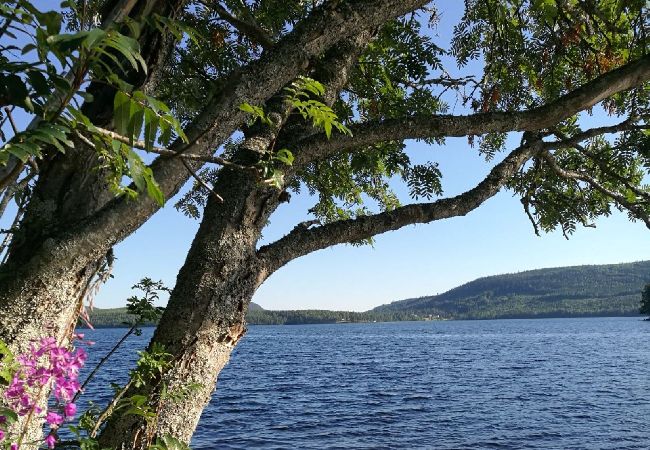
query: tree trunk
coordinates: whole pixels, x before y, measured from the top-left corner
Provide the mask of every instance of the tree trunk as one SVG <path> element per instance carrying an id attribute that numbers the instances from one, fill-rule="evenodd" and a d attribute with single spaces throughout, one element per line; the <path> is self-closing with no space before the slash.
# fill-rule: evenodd
<path id="1" fill-rule="evenodd" d="M 41 161 L 38 179 L 17 232 L 12 237 L 7 262 L 0 267 L 0 339 L 9 345 L 13 353 L 22 353 L 29 348 L 30 343 L 46 336 L 53 336 L 61 343 L 66 343 L 72 333 L 85 297 L 93 288 L 94 278 L 110 256 L 112 246 L 125 237 L 120 235 L 120 218 L 113 220 L 114 239 L 89 239 L 85 236 L 75 236 L 76 227 L 88 220 L 114 198 L 114 194 L 108 189 L 104 173 L 96 169 L 99 163 L 97 152 L 75 137 L 70 136 L 76 146 L 64 155 L 52 149 L 43 152 L 51 157 Z M 141 73 L 130 73 L 125 76 L 132 84 L 148 91 L 153 88 L 161 64 L 171 43 L 170 37 L 153 28 L 145 28 L 139 40 L 149 69 L 148 76 Z M 117 9 L 120 16 L 131 12 L 132 17 L 147 16 L 154 13 L 173 18 L 186 0 L 137 0 L 129 3 L 129 10 L 124 10 L 124 2 L 111 1 L 108 10 Z M 95 101 L 84 105 L 83 111 L 95 125 L 111 128 L 112 118 L 112 100 L 115 90 L 102 84 L 91 84 L 88 90 L 95 95 Z M 41 420 L 32 420 L 22 442 L 36 442 L 41 436 Z M 44 404 L 49 393 L 45 389 L 39 402 Z M 15 427 L 23 428 L 22 419 Z M 24 444 L 21 448 L 30 448 Z"/>
<path id="2" fill-rule="evenodd" d="M 201 225 L 182 268 L 164 314 L 151 342 L 164 345 L 167 352 L 173 355 L 173 365 L 156 386 L 129 390 L 125 397 L 138 393 L 148 395 L 152 406 L 158 415 L 156 423 L 147 425 L 139 416 L 118 416 L 110 420 L 100 437 L 100 445 L 115 448 L 144 448 L 154 437 L 169 434 L 188 443 L 215 388 L 216 377 L 228 361 L 231 351 L 245 332 L 245 316 L 251 299 L 255 291 L 268 275 L 255 256 L 255 246 L 270 211 L 276 206 L 279 193 L 276 189 L 260 186 L 254 176 L 247 172 L 224 169 L 214 189 L 226 198 L 223 204 L 212 197 L 208 200 Z M 198 383 L 186 399 L 176 401 L 157 398 L 164 383 L 169 391 L 187 388 L 192 383 Z"/>

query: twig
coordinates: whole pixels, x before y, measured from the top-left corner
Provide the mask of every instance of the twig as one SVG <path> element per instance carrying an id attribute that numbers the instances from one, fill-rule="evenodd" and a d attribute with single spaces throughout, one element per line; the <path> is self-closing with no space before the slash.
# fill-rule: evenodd
<path id="1" fill-rule="evenodd" d="M 180 158 L 181 161 L 186 168 L 190 174 L 204 189 L 208 190 L 209 193 L 214 196 L 219 203 L 223 203 L 224 199 L 209 186 L 201 177 L 196 174 L 194 170 L 190 167 L 185 158 Z"/>
<path id="2" fill-rule="evenodd" d="M 106 129 L 96 127 L 99 133 L 107 136 L 113 139 L 139 149 L 164 156 L 175 157 L 179 157 L 183 159 L 195 160 L 217 164 L 243 170 L 257 170 L 254 168 L 249 166 L 245 166 L 237 164 L 220 157 L 214 156 L 205 156 L 192 154 L 182 153 L 162 147 L 147 147 L 144 141 L 138 140 L 132 140 L 127 137 Z"/>
<path id="3" fill-rule="evenodd" d="M 101 425 L 113 412 L 118 403 L 127 391 L 131 386 L 133 382 L 131 379 L 116 395 L 111 402 L 100 415 L 97 420 L 97 421 L 90 434 L 90 438 L 95 438 L 99 429 Z"/>
<path id="4" fill-rule="evenodd" d="M 6 114 L 6 116 L 9 121 L 14 134 L 18 134 L 20 132 L 19 131 L 15 122 L 12 114 L 13 108 L 11 108 L 6 106 L 3 108 Z"/>
<path id="5" fill-rule="evenodd" d="M 72 399 L 73 404 L 82 393 L 84 389 L 94 377 L 97 372 L 102 365 L 113 355 L 122 344 L 137 328 L 138 324 L 136 322 L 128 331 L 98 363 L 82 384 L 80 388 Z"/>
<path id="6" fill-rule="evenodd" d="M 213 10 L 218 14 L 220 18 L 227 22 L 240 32 L 248 37 L 255 42 L 261 45 L 265 50 L 271 48 L 274 44 L 274 42 L 270 36 L 256 23 L 251 15 L 245 11 L 245 14 L 249 20 L 247 21 L 234 16 L 229 12 L 218 2 L 209 2 L 205 0 L 202 0 L 201 3 L 208 8 Z"/>
<path id="7" fill-rule="evenodd" d="M 650 228 L 650 217 L 639 205 L 627 200 L 626 197 L 618 192 L 613 191 L 607 188 L 591 176 L 582 172 L 578 172 L 564 169 L 558 165 L 557 161 L 553 157 L 548 151 L 541 152 L 541 157 L 548 163 L 550 167 L 556 174 L 562 178 L 582 181 L 590 185 L 591 187 L 617 202 L 624 208 L 631 212 L 634 216 L 643 221 L 648 228 Z"/>

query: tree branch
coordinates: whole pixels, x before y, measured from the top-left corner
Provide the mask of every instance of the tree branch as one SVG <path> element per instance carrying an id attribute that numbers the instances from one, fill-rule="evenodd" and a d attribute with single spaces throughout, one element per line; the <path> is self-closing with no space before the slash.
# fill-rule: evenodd
<path id="1" fill-rule="evenodd" d="M 178 140 L 168 148 L 177 153 L 189 153 L 202 156 L 209 156 L 245 122 L 246 114 L 238 108 L 244 102 L 256 105 L 262 104 L 299 75 L 309 66 L 310 59 L 318 57 L 339 42 L 364 30 L 372 29 L 392 19 L 424 5 L 428 0 L 351 0 L 343 2 L 336 1 L 327 2 L 316 10 L 259 59 L 231 77 L 218 94 L 213 95 L 207 102 L 202 112 L 185 131 L 190 141 L 189 146 Z M 133 201 L 115 199 L 86 222 L 78 232 L 85 238 L 76 242 L 81 245 L 99 245 L 107 239 L 118 242 L 135 230 L 157 210 L 158 206 L 146 196 L 142 196 Z M 160 157 L 150 165 L 166 199 L 172 197 L 189 178 L 181 158 Z M 188 162 L 196 170 L 203 162 Z M 119 227 L 114 226 L 116 219 L 120 221 Z"/>
<path id="2" fill-rule="evenodd" d="M 174 151 L 164 147 L 152 147 L 148 148 L 143 140 L 135 140 L 131 141 L 128 137 L 119 134 L 110 130 L 99 127 L 95 127 L 99 133 L 109 137 L 114 140 L 124 143 L 132 147 L 152 153 L 170 157 L 178 157 L 183 159 L 199 161 L 221 165 L 243 170 L 249 170 L 256 171 L 254 167 L 240 165 L 226 159 L 216 156 L 208 156 L 185 153 L 180 154 Z M 79 138 L 86 139 L 82 134 Z M 87 142 L 88 145 L 92 144 L 91 142 Z"/>
<path id="3" fill-rule="evenodd" d="M 650 230 L 650 217 L 647 212 L 643 210 L 641 206 L 630 201 L 622 194 L 611 190 L 604 186 L 597 180 L 586 173 L 563 169 L 548 151 L 543 151 L 541 156 L 548 164 L 552 171 L 562 178 L 567 179 L 585 182 L 594 189 L 615 201 L 630 212 L 635 217 L 643 221 Z"/>
<path id="4" fill-rule="evenodd" d="M 442 199 L 431 203 L 411 204 L 377 214 L 359 217 L 354 219 L 338 221 L 324 225 L 310 228 L 298 226 L 288 234 L 274 243 L 261 247 L 258 251 L 258 255 L 271 273 L 297 257 L 337 244 L 357 242 L 385 232 L 398 229 L 410 224 L 425 223 L 447 218 L 465 215 L 475 209 L 498 192 L 502 187 L 523 165 L 531 157 L 543 149 L 543 143 L 540 139 L 524 144 L 512 152 L 500 163 L 495 166 L 484 180 L 472 189 L 454 197 Z"/>
<path id="5" fill-rule="evenodd" d="M 274 44 L 273 40 L 257 23 L 240 19 L 232 14 L 222 6 L 220 2 L 201 1 L 205 6 L 215 11 L 219 16 L 222 19 L 234 27 L 238 31 L 256 43 L 262 46 L 266 50 L 270 49 Z"/>
<path id="6" fill-rule="evenodd" d="M 334 135 L 328 140 L 320 134 L 293 144 L 292 148 L 300 148 L 293 165 L 299 168 L 315 160 L 324 158 L 341 151 L 388 141 L 449 136 L 479 135 L 491 132 L 526 131 L 538 130 L 552 126 L 571 116 L 592 106 L 616 93 L 630 89 L 650 80 L 650 54 L 598 77 L 579 88 L 543 106 L 523 111 L 478 113 L 464 116 L 441 115 L 412 117 L 354 124 L 349 127 L 354 137 L 338 134 Z"/>

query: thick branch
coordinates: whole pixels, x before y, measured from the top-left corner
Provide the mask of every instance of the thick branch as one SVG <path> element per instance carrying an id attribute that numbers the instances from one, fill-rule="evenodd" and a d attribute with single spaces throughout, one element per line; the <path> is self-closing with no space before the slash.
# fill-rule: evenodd
<path id="1" fill-rule="evenodd" d="M 329 1 L 298 25 L 259 60 L 251 64 L 241 72 L 232 76 L 218 95 L 213 96 L 206 104 L 203 111 L 186 131 L 190 145 L 177 141 L 170 148 L 173 152 L 209 156 L 246 121 L 246 114 L 238 108 L 244 102 L 260 105 L 303 72 L 310 59 L 317 57 L 342 40 L 377 26 L 426 4 L 427 0 L 351 0 L 347 2 Z M 89 240 L 83 244 L 93 246 L 105 240 L 118 242 L 135 230 L 157 210 L 158 206 L 144 195 L 136 200 L 117 199 L 93 217 L 79 233 Z M 154 175 L 167 199 L 178 191 L 188 178 L 187 170 L 179 158 L 162 156 L 152 164 Z M 121 224 L 115 227 L 117 220 Z"/>
<path id="2" fill-rule="evenodd" d="M 463 216 L 475 209 L 498 192 L 502 187 L 523 165 L 526 161 L 543 148 L 542 141 L 525 144 L 513 151 L 500 163 L 495 166 L 484 180 L 472 189 L 454 197 L 442 199 L 431 203 L 413 204 L 400 207 L 393 210 L 348 220 L 339 221 L 313 228 L 298 226 L 284 237 L 273 243 L 259 249 L 258 254 L 271 273 L 284 265 L 293 259 L 336 244 L 357 242 L 385 232 L 398 229 L 411 224 L 424 223 L 457 216 Z"/>
<path id="3" fill-rule="evenodd" d="M 614 94 L 630 89 L 650 80 L 650 54 L 640 59 L 600 76 L 579 88 L 543 106 L 524 111 L 479 113 L 465 116 L 442 115 L 413 117 L 368 122 L 349 126 L 353 133 L 353 137 L 338 134 L 334 135 L 328 140 L 319 135 L 294 144 L 292 148 L 301 148 L 300 153 L 296 157 L 295 165 L 301 167 L 317 159 L 321 159 L 338 152 L 355 147 L 370 145 L 381 142 L 409 139 L 419 139 L 435 137 L 477 135 L 493 132 L 524 131 L 532 131 L 550 127 L 575 114 L 591 107 Z"/>

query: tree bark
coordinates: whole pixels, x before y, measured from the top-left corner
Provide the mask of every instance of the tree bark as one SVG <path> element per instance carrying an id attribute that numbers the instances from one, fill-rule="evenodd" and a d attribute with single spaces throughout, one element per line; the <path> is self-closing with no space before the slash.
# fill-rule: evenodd
<path id="1" fill-rule="evenodd" d="M 52 149 L 44 151 L 46 157 L 41 163 L 37 181 L 19 228 L 15 233 L 10 245 L 7 261 L 0 269 L 0 338 L 16 353 L 25 352 L 32 342 L 46 336 L 53 336 L 61 343 L 66 343 L 73 331 L 83 302 L 115 241 L 106 240 L 100 245 L 75 237 L 75 229 L 114 199 L 114 194 L 108 189 L 104 173 L 96 170 L 99 162 L 97 152 L 75 136 L 69 136 L 76 146 L 64 155 Z M 148 75 L 133 72 L 125 75 L 126 81 L 147 91 L 153 88 L 160 65 L 171 42 L 169 37 L 150 27 L 144 29 L 139 39 L 143 54 L 149 68 Z M 105 25 L 129 14 L 134 17 L 156 13 L 174 18 L 186 0 L 120 0 L 107 3 Z M 116 91 L 108 85 L 92 83 L 88 90 L 94 94 L 95 102 L 84 104 L 83 111 L 97 126 L 110 127 L 112 122 L 112 99 Z M 37 442 L 41 435 L 41 420 L 35 419 L 27 427 L 23 442 Z M 49 393 L 43 390 L 42 404 Z"/>
<path id="2" fill-rule="evenodd" d="M 100 445 L 115 448 L 144 448 L 154 437 L 168 434 L 189 443 L 204 408 L 207 404 L 214 389 L 216 377 L 228 361 L 231 351 L 245 331 L 245 315 L 254 292 L 267 276 L 266 270 L 257 260 L 255 246 L 269 213 L 269 206 L 277 202 L 278 189 L 261 186 L 251 173 L 223 168 L 215 187 L 225 200 L 222 204 L 211 196 L 206 206 L 203 219 L 170 297 L 167 308 L 152 339 L 152 343 L 163 344 L 167 352 L 174 356 L 173 366 L 157 384 L 130 390 L 127 396 L 137 393 L 149 395 L 158 416 L 156 423 L 148 425 L 137 416 L 114 417 L 101 434 Z M 161 399 L 156 395 L 165 383 L 167 390 L 181 389 L 189 383 L 199 383 L 200 387 L 192 392 L 188 398 L 177 402 Z"/>

